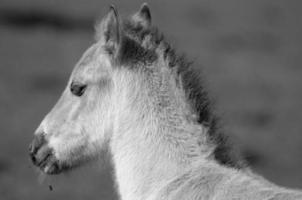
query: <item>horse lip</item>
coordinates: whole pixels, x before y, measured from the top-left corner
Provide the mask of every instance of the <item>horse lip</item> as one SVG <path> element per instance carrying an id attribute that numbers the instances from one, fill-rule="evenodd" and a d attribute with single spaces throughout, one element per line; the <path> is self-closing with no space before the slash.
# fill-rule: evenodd
<path id="1" fill-rule="evenodd" d="M 61 172 L 59 165 L 57 162 L 53 162 L 53 163 L 46 165 L 43 170 L 44 172 L 45 173 L 50 175 L 57 174 Z"/>
<path id="2" fill-rule="evenodd" d="M 61 173 L 64 172 L 71 170 L 73 167 L 70 166 L 66 164 L 62 163 L 57 160 L 53 160 L 53 161 L 49 163 L 46 166 L 42 167 L 44 168 L 40 167 L 43 172 L 49 175 L 56 175 Z"/>
<path id="3" fill-rule="evenodd" d="M 54 157 L 53 153 L 50 152 L 42 159 L 38 162 L 38 161 L 34 155 L 32 153 L 30 157 L 31 157 L 33 164 L 39 168 L 40 168 L 40 170 L 47 174 L 52 175 L 61 173 L 63 171 L 63 167 L 61 167 L 58 160 Z"/>
<path id="4" fill-rule="evenodd" d="M 43 147 L 41 147 L 38 149 L 33 147 L 33 145 L 30 145 L 29 154 L 31 160 L 33 164 L 39 168 L 40 168 L 40 170 L 49 175 L 53 175 L 58 174 L 65 170 L 69 169 L 69 167 L 61 165 L 61 164 L 55 156 L 54 153 L 53 149 L 43 145 Z M 42 148 L 47 148 L 45 149 L 44 149 L 44 153 Z"/>
<path id="5" fill-rule="evenodd" d="M 44 158 L 40 160 L 40 162 L 36 164 L 36 165 L 40 167 L 45 167 L 43 166 L 47 165 L 47 161 L 49 161 L 50 156 L 51 158 L 52 152 L 51 152 L 47 153 L 47 154 Z"/>

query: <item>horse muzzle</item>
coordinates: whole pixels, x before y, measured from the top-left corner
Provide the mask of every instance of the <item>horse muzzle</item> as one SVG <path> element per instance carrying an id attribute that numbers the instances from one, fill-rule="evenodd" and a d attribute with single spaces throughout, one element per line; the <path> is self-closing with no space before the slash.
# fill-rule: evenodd
<path id="1" fill-rule="evenodd" d="M 32 142 L 29 147 L 29 154 L 32 161 L 34 165 L 40 168 L 44 173 L 49 174 L 57 174 L 61 172 L 63 168 L 60 164 L 60 163 L 56 158 L 54 154 L 54 150 L 50 147 L 49 146 L 44 134 L 38 134 L 37 136 L 36 134 Z"/>

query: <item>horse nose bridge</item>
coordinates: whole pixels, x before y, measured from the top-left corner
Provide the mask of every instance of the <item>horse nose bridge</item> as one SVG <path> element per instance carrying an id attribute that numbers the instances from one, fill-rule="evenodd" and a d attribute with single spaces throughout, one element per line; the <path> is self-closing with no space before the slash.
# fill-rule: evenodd
<path id="1" fill-rule="evenodd" d="M 56 132 L 57 132 L 57 130 L 61 125 L 62 121 L 64 121 L 64 119 L 62 119 L 62 115 L 65 114 L 63 112 L 61 116 L 57 114 L 52 111 L 46 115 L 40 124 L 35 133 L 35 135 L 43 134 L 45 137 L 49 137 L 52 134 Z"/>

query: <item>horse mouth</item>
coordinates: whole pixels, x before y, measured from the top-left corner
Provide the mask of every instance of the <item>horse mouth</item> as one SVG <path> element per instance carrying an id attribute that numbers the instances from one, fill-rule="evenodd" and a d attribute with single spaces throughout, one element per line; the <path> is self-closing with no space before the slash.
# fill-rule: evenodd
<path id="1" fill-rule="evenodd" d="M 33 164 L 46 174 L 50 175 L 54 175 L 59 174 L 71 168 L 66 165 L 65 165 L 58 160 L 58 158 L 57 160 L 53 154 L 47 154 L 49 155 L 45 155 L 42 159 L 41 157 L 40 159 L 31 155 L 32 156 L 30 156 L 33 163 Z"/>
<path id="2" fill-rule="evenodd" d="M 45 139 L 37 138 L 39 139 L 34 139 L 34 140 L 30 146 L 29 151 L 29 153 L 32 163 L 45 173 L 51 175 L 58 174 L 70 168 L 65 164 L 57 159 L 54 153 L 54 152 L 53 148 L 50 148 L 44 140 Z"/>
<path id="3" fill-rule="evenodd" d="M 35 153 L 37 154 L 30 153 L 30 157 L 32 162 L 36 167 L 40 168 L 40 170 L 47 174 L 57 174 L 61 172 L 61 168 L 59 163 L 58 161 L 51 152 L 50 152 L 43 155 L 43 153 Z"/>
<path id="4" fill-rule="evenodd" d="M 47 174 L 51 175 L 58 174 L 62 172 L 61 168 L 58 162 L 51 162 L 53 163 L 49 163 L 44 166 L 39 166 L 42 171 Z"/>

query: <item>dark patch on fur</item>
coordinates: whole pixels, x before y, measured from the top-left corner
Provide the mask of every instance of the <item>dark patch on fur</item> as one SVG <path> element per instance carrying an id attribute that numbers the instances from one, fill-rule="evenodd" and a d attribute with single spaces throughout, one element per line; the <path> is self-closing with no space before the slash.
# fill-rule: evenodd
<path id="1" fill-rule="evenodd" d="M 144 27 L 139 24 L 136 24 L 130 21 L 126 21 L 123 23 L 123 27 L 126 35 L 130 36 L 130 37 L 135 39 L 138 43 L 142 43 L 147 35 L 150 36 L 150 41 L 148 42 L 149 44 L 144 48 L 148 49 L 155 50 L 160 43 L 163 42 L 164 42 L 164 38 L 162 34 L 159 32 L 157 28 L 153 27 L 149 29 L 145 29 Z"/>
<path id="2" fill-rule="evenodd" d="M 130 36 L 136 38 L 134 39 L 140 42 L 142 42 L 143 37 L 142 39 L 141 37 L 143 31 L 144 33 L 144 29 L 143 26 L 142 26 L 138 24 L 131 23 L 131 21 L 124 21 L 123 23 L 123 27 L 124 33 Z"/>
<path id="3" fill-rule="evenodd" d="M 157 59 L 157 53 L 156 55 L 155 51 L 149 50 L 144 48 L 134 40 L 130 39 L 130 38 L 126 36 L 122 39 L 122 43 L 121 46 L 119 50 L 118 57 L 119 62 L 124 63 L 131 63 L 133 64 L 142 63 L 146 65 L 148 65 L 152 63 Z"/>
<path id="4" fill-rule="evenodd" d="M 125 21 L 123 26 L 125 34 L 130 37 L 126 39 L 122 45 L 122 52 L 121 50 L 122 61 L 127 61 L 131 60 L 135 63 L 138 59 L 141 61 L 145 59 L 151 61 L 155 58 L 153 54 L 159 45 L 163 46 L 164 59 L 168 62 L 169 67 L 176 71 L 178 76 L 176 78 L 180 77 L 182 85 L 185 91 L 187 97 L 190 102 L 193 109 L 197 111 L 198 117 L 197 121 L 205 126 L 209 127 L 209 140 L 216 145 L 216 149 L 214 151 L 214 158 L 220 163 L 230 167 L 241 168 L 245 166 L 239 155 L 235 154 L 229 143 L 228 138 L 220 129 L 218 126 L 218 119 L 213 111 L 213 105 L 212 105 L 207 92 L 203 86 L 198 70 L 193 67 L 192 62 L 188 62 L 184 55 L 179 56 L 171 46 L 165 39 L 163 35 L 154 27 L 150 27 L 149 29 L 145 29 L 141 26 L 130 21 Z M 146 37 L 148 35 L 148 41 L 144 41 Z M 148 53 L 152 51 L 152 54 Z"/>
<path id="5" fill-rule="evenodd" d="M 173 50 L 173 56 L 172 60 L 175 60 L 173 64 L 169 67 L 178 66 L 177 70 L 181 77 L 184 89 L 193 109 L 195 109 L 198 114 L 198 123 L 202 124 L 205 126 L 209 127 L 208 133 L 210 141 L 217 145 L 214 151 L 214 158 L 222 164 L 232 167 L 239 168 L 243 167 L 244 165 L 240 156 L 235 153 L 231 147 L 228 137 L 222 132 L 219 126 L 219 120 L 217 116 L 213 112 L 213 106 L 209 98 L 208 93 L 203 86 L 203 84 L 199 75 L 200 74 L 197 70 L 193 68 L 192 63 L 186 61 L 185 56 L 177 57 Z"/>
<path id="6" fill-rule="evenodd" d="M 214 151 L 214 158 L 224 165 L 237 168 L 242 168 L 246 166 L 246 162 L 238 152 L 234 151 L 234 147 L 232 147 L 232 146 L 229 139 L 222 131 L 218 124 L 219 124 L 219 120 L 213 113 L 213 118 L 210 124 L 209 129 L 209 133 L 208 131 L 211 140 L 217 145 Z"/>

